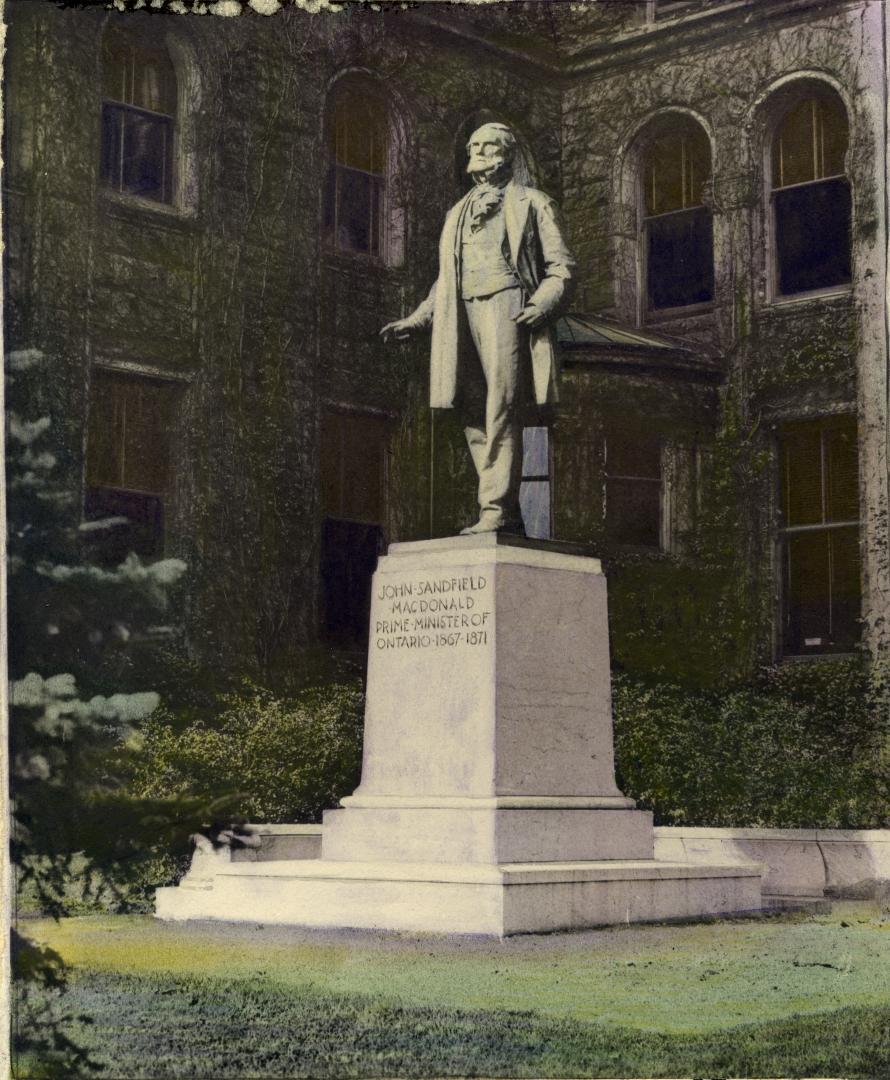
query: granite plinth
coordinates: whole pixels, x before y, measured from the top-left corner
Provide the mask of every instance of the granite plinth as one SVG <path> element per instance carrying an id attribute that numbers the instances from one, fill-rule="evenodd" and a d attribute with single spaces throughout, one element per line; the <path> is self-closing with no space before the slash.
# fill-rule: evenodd
<path id="1" fill-rule="evenodd" d="M 392 546 L 373 578 L 362 780 L 357 790 L 324 818 L 320 859 L 212 864 L 212 873 L 189 875 L 179 888 L 158 891 L 156 912 L 160 918 L 274 922 L 311 926 L 502 935 L 629 922 L 748 912 L 760 909 L 760 866 L 656 861 L 651 817 L 620 792 L 614 777 L 606 586 L 599 562 L 564 546 L 486 534 Z"/>

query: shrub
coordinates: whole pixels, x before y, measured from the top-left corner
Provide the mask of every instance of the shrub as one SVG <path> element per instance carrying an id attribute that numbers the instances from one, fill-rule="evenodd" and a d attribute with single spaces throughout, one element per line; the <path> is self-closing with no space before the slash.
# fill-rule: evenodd
<path id="1" fill-rule="evenodd" d="M 220 697 L 220 710 L 214 719 L 197 718 L 183 726 L 179 718 L 168 712 L 158 712 L 145 724 L 141 759 L 133 781 L 134 792 L 144 797 L 198 796 L 211 799 L 238 792 L 233 804 L 236 813 L 253 822 L 320 821 L 321 813 L 354 789 L 360 776 L 363 697 L 359 683 L 341 683 L 305 689 L 288 699 L 246 682 L 242 691 Z"/>
<path id="2" fill-rule="evenodd" d="M 691 690 L 667 683 L 647 683 L 620 673 L 613 683 L 617 767 L 624 792 L 655 812 L 657 823 L 721 827 L 852 828 L 885 827 L 890 819 L 890 781 L 888 777 L 888 741 L 890 722 L 890 688 L 886 669 L 879 664 L 869 669 L 857 659 L 783 665 L 765 670 L 755 683 L 725 691 Z"/>

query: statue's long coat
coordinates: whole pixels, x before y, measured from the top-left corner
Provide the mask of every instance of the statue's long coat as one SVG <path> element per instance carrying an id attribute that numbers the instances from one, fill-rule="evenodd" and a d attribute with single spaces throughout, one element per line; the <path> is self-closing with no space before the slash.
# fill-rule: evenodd
<path id="1" fill-rule="evenodd" d="M 547 321 L 529 332 L 535 403 L 541 406 L 557 400 L 557 356 L 552 321 L 568 298 L 575 262 L 563 238 L 556 205 L 544 192 L 510 181 L 506 187 L 503 204 L 510 259 L 526 294 L 526 304 L 532 304 L 547 316 Z M 463 218 L 473 193 L 471 189 L 447 214 L 441 235 L 439 254 L 439 277 L 425 300 L 406 320 L 413 326 L 432 326 L 430 404 L 434 408 L 452 408 L 457 393 L 460 350 L 473 347 L 463 325 L 463 304 L 459 292 L 459 263 Z"/>

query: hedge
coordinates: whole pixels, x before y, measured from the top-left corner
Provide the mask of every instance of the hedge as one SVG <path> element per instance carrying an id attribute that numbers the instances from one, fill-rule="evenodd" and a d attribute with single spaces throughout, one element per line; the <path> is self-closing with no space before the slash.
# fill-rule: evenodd
<path id="1" fill-rule="evenodd" d="M 221 697 L 215 718 L 199 718 L 183 726 L 180 716 L 160 711 L 143 726 L 144 742 L 133 784 L 136 793 L 151 797 L 187 794 L 218 798 L 235 792 L 234 813 L 256 823 L 319 821 L 323 810 L 334 806 L 357 786 L 360 775 L 363 697 L 359 683 L 335 684 L 304 689 L 293 697 L 282 697 L 246 682 L 242 691 Z"/>
<path id="2" fill-rule="evenodd" d="M 857 659 L 792 663 L 764 670 L 755 683 L 721 691 L 693 690 L 669 683 L 644 681 L 620 672 L 613 681 L 616 756 L 619 786 L 642 806 L 654 810 L 656 823 L 719 827 L 836 828 L 878 828 L 890 825 L 890 678 L 886 664 L 869 667 Z"/>

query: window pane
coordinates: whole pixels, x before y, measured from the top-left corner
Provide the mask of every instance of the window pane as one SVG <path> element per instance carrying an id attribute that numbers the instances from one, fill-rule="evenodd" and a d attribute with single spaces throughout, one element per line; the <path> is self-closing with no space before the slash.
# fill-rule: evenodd
<path id="1" fill-rule="evenodd" d="M 819 178 L 816 167 L 816 133 L 818 129 L 817 99 L 807 99 L 792 108 L 778 129 L 774 145 L 773 162 L 773 185 L 779 187 L 806 182 Z"/>
<path id="2" fill-rule="evenodd" d="M 344 415 L 343 419 L 343 433 L 341 471 L 343 479 L 343 493 L 342 504 L 344 515 L 350 519 L 379 523 L 383 515 L 383 493 L 382 486 L 385 425 L 383 421 L 373 417 Z"/>
<path id="3" fill-rule="evenodd" d="M 326 412 L 322 414 L 320 434 L 320 473 L 322 508 L 325 515 L 335 517 L 343 517 L 341 465 L 342 458 L 341 433 L 343 416 L 339 414 Z"/>
<path id="4" fill-rule="evenodd" d="M 175 73 L 166 52 L 139 47 L 135 53 L 135 63 L 133 75 L 133 87 L 132 104 L 138 107 L 171 116 L 175 111 Z"/>
<path id="5" fill-rule="evenodd" d="M 659 480 L 661 476 L 661 443 L 659 438 L 639 431 L 610 432 L 606 440 L 606 471 L 609 476 L 630 477 L 642 477 Z"/>
<path id="6" fill-rule="evenodd" d="M 87 480 L 90 485 L 134 490 L 161 495 L 171 490 L 170 448 L 175 406 L 175 389 L 163 383 L 96 371 L 92 383 L 87 452 Z"/>
<path id="7" fill-rule="evenodd" d="M 323 524 L 321 570 L 325 633 L 328 639 L 343 646 L 359 646 L 367 641 L 370 606 L 370 592 L 372 576 L 376 568 L 378 555 L 383 549 L 382 531 L 379 526 L 335 520 L 326 520 Z"/>
<path id="8" fill-rule="evenodd" d="M 861 634 L 861 590 L 858 528 L 832 530 L 830 534 L 831 579 L 832 599 L 831 615 L 832 619 L 831 636 L 835 648 L 849 650 L 859 642 Z"/>
<path id="9" fill-rule="evenodd" d="M 785 295 L 848 283 L 851 279 L 850 234 L 851 218 L 851 196 L 848 182 L 843 177 L 797 188 L 775 191 L 774 198 L 776 243 L 780 292 Z"/>
<path id="10" fill-rule="evenodd" d="M 384 513 L 384 459 L 387 437 L 387 425 L 385 420 L 378 417 L 346 413 L 328 412 L 322 417 L 321 436 L 321 479 L 324 512 L 329 516 L 347 520 L 381 524 Z"/>
<path id="11" fill-rule="evenodd" d="M 176 79 L 175 70 L 166 49 L 149 44 L 140 34 L 112 27 L 105 34 L 102 47 L 103 95 L 108 100 L 132 105 L 173 116 L 176 105 Z"/>
<path id="12" fill-rule="evenodd" d="M 654 141 L 646 154 L 645 183 L 646 215 L 653 215 L 700 206 L 702 201 L 704 186 L 710 177 L 710 147 L 705 133 L 696 127 L 689 126 L 683 130 L 672 132 Z"/>
<path id="13" fill-rule="evenodd" d="M 121 178 L 120 171 L 123 149 L 123 111 L 105 104 L 102 110 L 101 160 L 100 169 L 100 176 L 103 184 L 119 191 Z"/>
<path id="14" fill-rule="evenodd" d="M 163 554 L 164 540 L 164 502 L 159 496 L 101 487 L 87 489 L 85 501 L 84 516 L 87 521 L 113 517 L 127 518 L 128 524 L 102 531 L 90 538 L 91 556 L 106 564 L 119 565 L 131 551 L 145 558 Z"/>
<path id="15" fill-rule="evenodd" d="M 860 582 L 857 528 L 794 535 L 786 539 L 786 596 L 785 651 L 794 654 L 801 654 L 850 650 L 859 639 Z"/>
<path id="16" fill-rule="evenodd" d="M 851 521 L 859 519 L 858 464 L 857 430 L 854 417 L 842 426 L 832 426 L 826 430 L 826 467 L 827 521 Z"/>
<path id="17" fill-rule="evenodd" d="M 827 98 L 808 98 L 791 109 L 777 131 L 773 146 L 773 185 L 778 188 L 843 174 L 848 137 L 848 127 L 845 111 L 841 103 Z"/>
<path id="18" fill-rule="evenodd" d="M 819 422 L 792 426 L 784 432 L 782 438 L 782 475 L 784 522 L 786 526 L 797 526 L 823 522 L 822 430 Z"/>
<path id="19" fill-rule="evenodd" d="M 125 386 L 118 380 L 102 376 L 94 376 L 91 388 L 91 398 L 89 412 L 89 428 L 87 444 L 87 481 L 89 485 L 116 487 L 123 487 L 124 448 Z"/>
<path id="20" fill-rule="evenodd" d="M 114 101 L 125 102 L 129 100 L 130 75 L 132 71 L 132 47 L 127 40 L 115 33 L 110 32 L 105 35 L 103 43 L 102 67 L 103 71 L 103 96 Z"/>
<path id="21" fill-rule="evenodd" d="M 385 108 L 379 99 L 351 90 L 340 94 L 336 103 L 333 130 L 333 155 L 336 164 L 382 175 L 386 167 L 387 121 Z"/>
<path id="22" fill-rule="evenodd" d="M 620 480 L 609 477 L 606 482 L 606 524 L 610 539 L 617 543 L 658 547 L 660 543 L 660 513 L 661 487 L 660 483 L 647 480 Z"/>
<path id="23" fill-rule="evenodd" d="M 845 174 L 845 160 L 848 144 L 848 124 L 845 110 L 839 102 L 827 101 L 821 103 L 820 118 L 822 127 L 820 145 L 822 156 L 821 164 L 821 177 L 830 177 Z"/>
<path id="24" fill-rule="evenodd" d="M 360 252 L 371 253 L 371 202 L 373 195 L 372 179 L 368 174 L 338 167 L 338 182 L 337 231 L 336 241 L 338 249 Z"/>
<path id="25" fill-rule="evenodd" d="M 711 213 L 703 207 L 648 220 L 646 224 L 647 246 L 647 282 L 649 305 L 651 309 L 663 309 L 710 301 L 713 295 L 713 250 Z"/>
<path id="26" fill-rule="evenodd" d="M 828 531 L 791 536 L 786 541 L 786 650 L 798 654 L 810 651 L 825 651 L 830 644 L 830 605 L 829 538 Z"/>
<path id="27" fill-rule="evenodd" d="M 684 208 L 682 163 L 679 148 L 679 139 L 659 139 L 652 147 L 648 155 L 648 166 L 646 178 L 646 206 L 647 214 L 657 214 Z"/>
<path id="28" fill-rule="evenodd" d="M 551 493 L 549 480 L 543 481 L 523 481 L 520 487 L 519 497 L 521 514 L 525 530 L 527 536 L 540 539 L 549 539 L 551 534 L 551 512 L 550 499 Z"/>
<path id="29" fill-rule="evenodd" d="M 126 403 L 125 438 L 124 487 L 134 490 L 157 493 L 167 492 L 170 488 L 169 436 L 172 424 L 172 390 L 157 384 L 135 382 L 128 387 Z"/>
<path id="30" fill-rule="evenodd" d="M 169 179 L 171 162 L 169 150 L 170 121 L 166 118 L 149 116 L 128 110 L 123 114 L 124 134 L 121 191 L 158 201 L 169 201 L 170 184 Z"/>
<path id="31" fill-rule="evenodd" d="M 537 427 L 526 427 L 523 431 L 523 477 L 549 477 L 549 432 L 547 427 L 541 426 Z"/>

